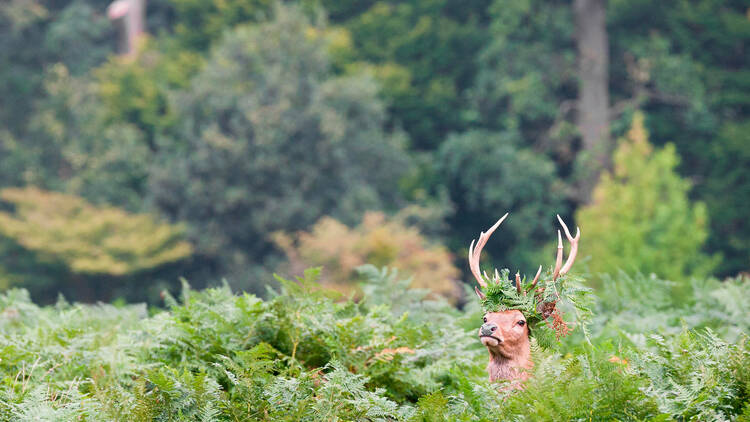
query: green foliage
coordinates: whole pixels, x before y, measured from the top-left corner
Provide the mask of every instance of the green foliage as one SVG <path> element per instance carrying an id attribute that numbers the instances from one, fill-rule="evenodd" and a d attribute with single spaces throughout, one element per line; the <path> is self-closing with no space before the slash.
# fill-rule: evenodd
<path id="1" fill-rule="evenodd" d="M 134 58 L 112 57 L 118 30 L 106 17 L 107 2 L 100 0 L 8 0 L 0 3 L 0 186 L 36 186 L 79 195 L 94 203 L 113 205 L 135 212 L 159 210 L 188 223 L 193 233 L 209 233 L 202 248 L 214 274 L 259 266 L 270 246 L 265 229 L 292 231 L 307 227 L 327 213 L 354 225 L 364 209 L 404 206 L 395 200 L 401 192 L 414 201 L 442 201 L 456 210 L 442 234 L 456 253 L 477 227 L 463 222 L 494 220 L 494 209 L 512 206 L 530 212 L 508 227 L 509 242 L 498 245 L 492 254 L 528 270 L 538 261 L 532 254 L 552 235 L 545 208 L 565 213 L 579 199 L 570 194 L 578 176 L 573 164 L 587 153 L 578 146 L 575 108 L 579 79 L 576 65 L 575 28 L 571 1 L 507 0 L 334 1 L 328 0 L 148 0 L 146 28 L 151 37 Z M 746 54 L 750 23 L 745 2 L 716 0 L 674 1 L 614 0 L 607 2 L 608 67 L 613 134 L 625 133 L 633 109 L 644 109 L 654 146 L 672 142 L 681 159 L 674 168 L 695 185 L 690 196 L 705 203 L 711 230 L 704 246 L 724 257 L 715 270 L 724 277 L 747 270 L 748 255 L 745 180 L 750 180 L 744 155 L 750 107 L 750 55 Z M 267 209 L 240 198 L 250 189 L 241 183 L 214 183 L 206 191 L 230 190 L 215 208 L 208 206 L 184 218 L 175 209 L 186 194 L 164 195 L 196 173 L 224 172 L 216 179 L 247 178 L 249 173 L 223 161 L 220 154 L 202 155 L 206 168 L 186 157 L 213 124 L 226 139 L 253 138 L 233 125 L 246 114 L 273 121 L 264 103 L 290 104 L 278 126 L 279 138 L 296 139 L 296 132 L 313 133 L 307 122 L 325 121 L 337 144 L 378 145 L 401 127 L 410 139 L 400 139 L 419 170 L 405 169 L 404 150 L 395 152 L 397 160 L 381 159 L 390 146 L 356 155 L 327 151 L 300 158 L 300 151 L 288 155 L 294 162 L 319 163 L 321 171 L 341 175 L 337 180 L 356 180 L 354 190 L 337 183 L 318 200 L 308 193 L 295 197 L 291 184 L 277 185 L 283 217 L 277 222 L 269 216 L 250 230 L 240 224 L 247 237 L 233 234 L 226 214 L 271 215 Z M 315 46 L 322 59 L 306 61 L 285 56 L 305 55 L 280 43 L 264 52 L 283 67 L 303 69 L 278 79 L 268 76 L 261 85 L 302 87 L 290 81 L 308 78 L 328 92 L 303 100 L 305 89 L 296 98 L 231 95 L 251 85 L 240 77 L 226 84 L 205 74 L 222 70 L 221 60 L 233 60 L 221 40 L 245 26 L 260 34 L 275 19 L 276 11 L 291 6 L 315 22 L 331 21 L 330 25 L 287 26 L 299 46 Z M 511 137 L 516 147 L 502 155 L 502 163 L 483 164 L 480 173 L 498 187 L 474 190 L 477 180 L 462 180 L 461 169 L 441 154 L 456 151 L 456 138 L 489 138 Z M 383 170 L 371 165 L 360 178 L 340 169 L 357 167 L 367 161 L 392 163 Z M 208 98 L 201 87 L 214 83 L 227 94 Z M 258 185 L 273 186 L 267 168 Z M 210 228 L 199 223 L 220 214 Z M 300 174 L 312 174 L 320 170 L 310 165 Z M 269 61 L 251 71 L 264 74 Z M 372 181 L 379 172 L 394 177 Z M 194 78 L 209 59 L 210 69 Z M 514 163 L 523 162 L 529 167 L 518 171 Z M 519 183 L 500 188 L 511 177 Z M 277 162 L 268 168 L 291 168 Z M 344 204 L 335 200 L 344 191 Z"/>
<path id="2" fill-rule="evenodd" d="M 416 311 L 426 307 L 439 316 L 396 314 L 376 298 L 360 303 L 335 303 L 313 283 L 320 272 L 312 269 L 295 282 L 279 279 L 282 287 L 277 297 L 265 302 L 251 295 L 233 296 L 226 287 L 197 292 L 184 288 L 181 305 L 169 296 L 165 297 L 172 310 L 146 318 L 144 307 L 72 306 L 60 301 L 55 307 L 37 308 L 23 291 L 14 290 L 0 297 L 0 309 L 5 317 L 0 325 L 0 373 L 3 377 L 0 410 L 3 419 L 18 417 L 39 406 L 57 414 L 97 414 L 106 419 L 128 419 L 139 420 L 215 417 L 235 419 L 285 420 L 376 419 L 406 419 L 410 408 L 398 404 L 439 389 L 453 368 L 481 376 L 474 366 L 479 353 L 470 335 L 455 325 L 457 312 L 444 303 L 410 301 L 410 310 Z M 34 326 L 46 334 L 35 336 L 25 335 Z M 61 400 L 53 398 L 67 391 L 75 399 Z M 387 279 L 375 278 L 369 283 L 391 283 Z"/>
<path id="3" fill-rule="evenodd" d="M 245 272 L 249 264 L 267 257 L 271 248 L 269 235 L 278 230 L 294 231 L 308 227 L 326 214 L 350 224 L 359 220 L 365 210 L 393 207 L 400 196 L 395 187 L 399 178 L 408 168 L 408 161 L 397 143 L 398 139 L 384 130 L 384 108 L 377 98 L 377 85 L 367 76 L 335 77 L 329 69 L 325 41 L 296 9 L 278 7 L 275 20 L 261 25 L 240 27 L 228 34 L 212 52 L 204 67 L 193 80 L 190 89 L 178 94 L 176 117 L 180 123 L 172 141 L 162 149 L 151 174 L 151 195 L 158 209 L 174 219 L 187 222 L 198 252 L 220 262 L 221 274 Z"/>
<path id="4" fill-rule="evenodd" d="M 750 351 L 747 346 L 747 336 L 737 344 L 728 344 L 714 335 L 710 329 L 703 332 L 692 332 L 684 331 L 674 338 L 666 339 L 658 335 L 651 336 L 649 340 L 650 349 L 636 356 L 633 361 L 633 370 L 647 377 L 651 383 L 646 393 L 655 398 L 661 411 L 673 415 L 680 420 L 717 420 L 725 416 L 723 409 L 740 409 L 748 399 L 748 387 Z"/>
<path id="5" fill-rule="evenodd" d="M 527 273 L 538 266 L 536 251 L 541 245 L 553 236 L 553 227 L 549 220 L 551 208 L 564 215 L 564 186 L 557 180 L 554 163 L 544 157 L 524 147 L 517 134 L 510 132 L 499 132 L 472 131 L 452 136 L 442 145 L 437 157 L 436 170 L 445 185 L 456 212 L 449 221 L 454 230 L 466 237 L 452 246 L 457 249 L 467 247 L 470 235 L 478 230 L 477 224 L 489 224 L 510 209 L 512 217 L 503 225 L 500 235 L 503 241 L 499 247 L 487 245 L 491 254 L 514 266 L 513 270 L 520 269 L 522 273 Z"/>
<path id="6" fill-rule="evenodd" d="M 503 409 L 504 414 L 511 415 L 510 420 L 589 420 L 593 421 L 626 420 L 667 420 L 666 415 L 660 413 L 655 405 L 653 398 L 641 391 L 646 384 L 643 379 L 631 375 L 623 370 L 623 365 L 608 359 L 605 350 L 585 352 L 573 357 L 546 356 L 537 366 L 534 377 L 526 385 L 526 389 L 522 395 L 515 395 L 508 398 Z"/>
<path id="7" fill-rule="evenodd" d="M 707 208 L 711 217 L 710 225 L 711 231 L 707 242 L 709 249 L 722 251 L 722 260 L 717 271 L 722 274 L 731 274 L 735 272 L 748 270 L 750 266 L 750 222 L 747 216 L 747 198 L 750 198 L 750 178 L 745 174 L 750 165 L 750 149 L 746 146 L 750 145 L 750 119 L 742 122 L 725 125 L 718 135 L 717 141 L 710 146 L 711 163 L 708 167 L 706 182 L 697 188 L 706 202 Z"/>
<path id="8" fill-rule="evenodd" d="M 551 128 L 558 118 L 558 107 L 575 96 L 576 80 L 572 12 L 569 2 L 555 1 L 521 0 L 512 2 L 495 1 L 490 9 L 491 22 L 489 31 L 492 36 L 479 55 L 479 68 L 472 94 L 478 118 L 485 127 L 496 129 L 510 129 L 518 131 L 524 139 L 537 143 L 549 143 Z M 554 140 L 561 138 L 558 133 Z"/>
<path id="9" fill-rule="evenodd" d="M 747 316 L 750 306 L 744 298 L 750 291 L 750 284 L 746 278 L 727 279 L 721 282 L 715 279 L 700 280 L 694 279 L 689 283 L 677 283 L 661 279 L 654 275 L 646 276 L 640 273 L 633 276 L 621 272 L 614 276 L 606 276 L 598 293 L 598 299 L 589 328 L 592 337 L 602 339 L 618 339 L 622 333 L 643 333 L 655 331 L 664 336 L 675 336 L 686 327 L 693 329 L 709 328 L 728 340 L 734 342 L 750 331 L 750 320 Z M 628 341 L 639 347 L 646 347 L 646 338 L 640 334 L 628 335 Z"/>
<path id="10" fill-rule="evenodd" d="M 748 204 L 742 192 L 742 180 L 748 180 L 748 166 L 743 164 L 743 155 L 737 148 L 737 142 L 742 142 L 743 134 L 736 131 L 737 126 L 743 126 L 750 116 L 750 56 L 745 54 L 750 28 L 746 2 L 711 0 L 665 2 L 656 3 L 645 0 L 618 0 L 608 2 L 608 27 L 610 44 L 612 93 L 614 103 L 640 96 L 638 103 L 648 113 L 648 126 L 655 144 L 673 143 L 682 159 L 679 171 L 695 183 L 694 196 L 707 204 L 711 227 L 708 244 L 710 252 L 720 252 L 725 260 L 717 269 L 723 277 L 747 270 L 744 248 L 741 238 L 747 239 L 748 219 L 744 217 Z M 618 126 L 625 128 L 629 122 L 620 119 Z M 630 84 L 620 83 L 630 79 Z"/>
<path id="11" fill-rule="evenodd" d="M 683 161 L 675 169 L 695 183 L 694 197 L 708 204 L 712 231 L 707 244 L 709 250 L 731 257 L 718 269 L 723 276 L 746 270 L 745 247 L 738 233 L 746 233 L 746 223 L 747 195 L 718 193 L 742 182 L 727 183 L 728 168 L 743 180 L 750 179 L 734 145 L 726 136 L 734 125 L 743 125 L 748 118 L 750 77 L 746 47 L 750 26 L 745 3 L 716 0 L 655 2 L 637 0 L 607 2 L 607 29 L 609 52 L 609 85 L 611 97 L 613 133 L 624 133 L 630 123 L 630 112 L 635 108 L 646 110 L 653 143 L 660 146 L 672 142 Z M 573 161 L 585 151 L 577 152 L 574 113 L 578 82 L 574 36 L 575 31 L 570 2 L 525 0 L 516 2 L 496 1 L 489 9 L 490 20 L 487 39 L 476 59 L 478 65 L 471 92 L 472 114 L 484 128 L 518 130 L 525 141 L 534 145 L 538 151 L 554 154 L 560 173 L 568 183 L 574 183 L 578 173 L 569 174 Z M 741 140 L 742 134 L 733 131 L 732 139 Z M 737 233 L 729 243 L 729 232 Z"/>
<path id="12" fill-rule="evenodd" d="M 152 152 L 157 150 L 160 136 L 174 125 L 174 105 L 169 98 L 170 93 L 175 90 L 185 88 L 189 85 L 190 77 L 195 74 L 202 64 L 202 58 L 195 53 L 177 48 L 173 42 L 165 41 L 160 42 L 143 39 L 135 57 L 112 57 L 104 64 L 92 71 L 96 79 L 95 90 L 103 108 L 101 116 L 107 126 L 119 122 L 127 122 L 135 126 L 143 135 L 146 144 Z"/>
<path id="13" fill-rule="evenodd" d="M 533 284 L 531 280 L 520 279 L 520 292 L 516 285 L 509 280 L 509 269 L 500 270 L 493 278 L 484 278 L 487 285 L 480 290 L 486 296 L 481 301 L 484 312 L 497 312 L 515 309 L 521 311 L 525 317 L 529 326 L 531 336 L 537 340 L 537 344 L 544 348 L 550 347 L 554 341 L 568 334 L 570 324 L 574 323 L 586 334 L 586 325 L 591 315 L 589 295 L 591 291 L 582 285 L 580 279 L 570 275 L 561 276 L 553 280 L 551 267 L 545 274 L 541 274 L 537 284 Z M 564 319 L 566 309 L 574 311 L 575 319 Z M 547 305 L 555 303 L 554 311 L 547 310 Z"/>
<path id="14" fill-rule="evenodd" d="M 147 134 L 135 124 L 120 120 L 113 122 L 110 118 L 113 112 L 107 109 L 98 93 L 99 85 L 89 79 L 72 76 L 65 65 L 59 64 L 49 68 L 44 81 L 45 96 L 37 102 L 37 112 L 30 120 L 27 133 L 21 140 L 9 134 L 0 134 L 4 146 L 3 166 L 0 172 L 5 185 L 18 186 L 32 185 L 51 190 L 64 191 L 84 197 L 92 202 L 112 204 L 133 211 L 141 211 L 152 155 Z"/>
<path id="15" fill-rule="evenodd" d="M 133 215 L 112 207 L 95 207 L 78 197 L 39 190 L 35 188 L 17 189 L 8 188 L 0 192 L 0 197 L 15 210 L 11 213 L 0 213 L 0 233 L 28 249 L 64 262 L 74 273 L 122 275 L 144 270 L 188 257 L 192 252 L 192 246 L 181 239 L 185 228 L 157 222 L 151 215 Z"/>
<path id="16" fill-rule="evenodd" d="M 206 50 L 212 42 L 218 40 L 227 29 L 243 23 L 267 20 L 272 13 L 274 2 L 270 0 L 207 0 L 169 0 L 174 7 L 177 22 L 175 28 L 176 38 L 186 47 L 197 50 Z"/>
<path id="17" fill-rule="evenodd" d="M 20 186 L 31 184 L 48 189 L 65 191 L 79 195 L 94 202 L 119 206 L 132 211 L 143 211 L 149 173 L 154 154 L 165 140 L 164 134 L 174 125 L 174 107 L 169 98 L 171 91 L 185 87 L 201 63 L 201 58 L 194 53 L 178 49 L 169 40 L 145 40 L 134 58 L 112 57 L 85 76 L 78 75 L 73 67 L 60 63 L 47 67 L 40 84 L 40 95 L 34 102 L 35 111 L 29 118 L 22 136 L 6 132 L 0 133 L 0 150 L 3 154 L 0 174 L 2 185 Z"/>
<path id="18" fill-rule="evenodd" d="M 750 351 L 744 334 L 736 340 L 721 339 L 724 331 L 663 331 L 659 326 L 643 326 L 644 332 L 600 326 L 592 334 L 593 345 L 575 345 L 568 336 L 565 355 L 533 348 L 535 367 L 523 390 L 508 390 L 487 382 L 483 366 L 487 358 L 474 333 L 482 312 L 470 305 L 463 313 L 443 303 L 424 299 L 426 293 L 415 289 L 391 299 L 408 284 L 389 271 L 366 267 L 361 269 L 367 280 L 367 295 L 360 303 L 335 301 L 315 283 L 321 271 L 313 268 L 294 281 L 279 278 L 280 288 L 265 301 L 249 294 L 233 295 L 226 286 L 198 292 L 185 285 L 179 300 L 165 293 L 168 310 L 149 315 L 144 306 L 72 305 L 61 299 L 55 306 L 37 307 L 23 290 L 11 290 L 0 296 L 0 420 L 275 420 L 491 421 L 501 415 L 504 420 L 741 420 L 750 396 Z M 648 284 L 624 277 L 612 280 L 616 293 L 607 293 L 598 318 L 609 319 L 624 311 L 620 308 L 607 309 L 615 300 L 634 301 L 637 293 L 627 294 L 630 285 L 639 290 Z M 737 279 L 728 284 L 709 281 L 720 300 L 750 288 L 750 281 Z M 687 315 L 682 309 L 664 307 L 657 311 L 648 311 L 658 300 L 645 300 L 639 311 L 660 320 L 664 314 Z M 694 308 L 692 319 L 710 321 L 730 308 Z M 746 331 L 750 324 L 745 313 L 740 321 Z M 704 301 L 697 289 L 691 303 Z M 657 292 L 664 282 L 650 280 Z"/>
<path id="19" fill-rule="evenodd" d="M 475 56 L 485 41 L 488 0 L 430 0 L 415 2 L 365 0 L 343 2 L 318 0 L 329 12 L 333 22 L 342 25 L 350 31 L 352 40 L 352 61 L 374 64 L 376 76 L 383 86 L 382 94 L 390 108 L 389 119 L 403 126 L 417 150 L 435 150 L 440 145 L 446 134 L 464 129 L 468 119 L 462 111 L 467 108 L 464 94 L 471 86 L 476 71 Z M 356 64 L 351 70 L 357 70 Z"/>
<path id="20" fill-rule="evenodd" d="M 621 269 L 646 273 L 654 273 L 665 278 L 681 281 L 689 275 L 701 276 L 707 274 L 717 262 L 700 252 L 707 237 L 707 215 L 705 205 L 701 203 L 691 204 L 688 198 L 689 183 L 674 172 L 678 159 L 672 145 L 654 152 L 643 124 L 643 114 L 636 113 L 630 132 L 621 140 L 614 156 L 614 172 L 603 174 L 594 191 L 592 203 L 578 210 L 576 216 L 586 237 L 581 248 L 581 255 L 591 255 L 590 268 L 594 273 L 611 272 Z"/>
<path id="21" fill-rule="evenodd" d="M 29 119 L 33 114 L 34 102 L 42 92 L 45 69 L 54 63 L 63 63 L 76 75 L 81 75 L 104 60 L 112 51 L 114 30 L 103 14 L 104 4 L 95 5 L 95 1 L 80 0 L 59 2 L 50 2 L 34 0 L 11 0 L 0 3 L 0 120 L 4 129 L 18 136 L 22 134 Z"/>

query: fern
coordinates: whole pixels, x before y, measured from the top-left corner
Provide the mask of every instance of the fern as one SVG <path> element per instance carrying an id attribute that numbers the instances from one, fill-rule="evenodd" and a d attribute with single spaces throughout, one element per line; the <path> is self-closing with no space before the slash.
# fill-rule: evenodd
<path id="1" fill-rule="evenodd" d="M 699 331 L 691 331 L 685 330 L 677 336 L 668 338 L 652 335 L 648 343 L 649 349 L 640 353 L 632 355 L 633 365 L 632 372 L 646 377 L 651 383 L 645 390 L 648 395 L 655 398 L 662 411 L 682 420 L 727 420 L 738 414 L 749 397 L 747 388 L 748 366 L 750 362 L 750 350 L 747 346 L 746 338 L 734 345 L 727 343 L 716 336 L 710 329 Z"/>
<path id="2" fill-rule="evenodd" d="M 524 278 L 520 279 L 520 288 L 509 280 L 509 269 L 504 269 L 498 272 L 494 278 L 485 277 L 486 286 L 481 288 L 484 298 L 480 301 L 485 312 L 500 312 L 508 310 L 519 310 L 525 317 L 529 326 L 531 336 L 535 338 L 539 346 L 545 348 L 551 347 L 556 340 L 568 333 L 569 325 L 574 324 L 580 327 L 587 340 L 589 335 L 586 325 L 592 316 L 590 296 L 591 290 L 583 285 L 580 278 L 570 275 L 563 275 L 554 280 L 551 267 L 546 273 L 541 275 L 540 281 L 536 285 Z M 545 304 L 555 303 L 556 311 L 550 315 L 544 314 Z M 565 315 L 575 314 L 575 318 L 565 321 L 558 313 Z"/>
<path id="3" fill-rule="evenodd" d="M 750 291 L 748 279 L 694 281 L 675 290 L 674 283 L 650 277 L 619 275 L 598 295 L 588 343 L 581 329 L 564 339 L 556 353 L 542 347 L 544 332 L 537 325 L 531 350 L 535 365 L 523 391 L 512 392 L 486 380 L 486 352 L 475 336 L 482 311 L 473 300 L 460 310 L 419 290 L 403 291 L 409 280 L 400 279 L 396 271 L 362 267 L 365 296 L 355 303 L 319 288 L 316 269 L 295 280 L 279 279 L 279 287 L 265 300 L 249 294 L 235 295 L 226 285 L 195 292 L 186 283 L 179 297 L 165 296 L 168 309 L 150 313 L 142 306 L 79 305 L 60 300 L 55 306 L 37 307 L 23 290 L 10 290 L 0 295 L 0 421 L 34 420 L 225 421 L 242 420 L 278 421 L 359 420 L 416 421 L 579 420 L 747 420 L 750 385 L 750 357 L 746 335 L 749 324 L 742 296 Z M 587 320 L 587 302 L 563 302 L 565 313 Z M 576 279 L 570 278 L 553 287 L 564 296 L 578 298 Z"/>

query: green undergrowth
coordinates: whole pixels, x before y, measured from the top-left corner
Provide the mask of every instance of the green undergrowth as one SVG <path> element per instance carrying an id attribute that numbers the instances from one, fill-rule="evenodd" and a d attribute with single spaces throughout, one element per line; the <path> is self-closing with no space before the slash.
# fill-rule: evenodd
<path id="1" fill-rule="evenodd" d="M 488 382 L 484 369 L 487 357 L 474 333 L 482 318 L 478 303 L 471 302 L 461 311 L 418 290 L 405 290 L 409 280 L 400 280 L 395 272 L 362 267 L 364 299 L 353 303 L 317 286 L 318 269 L 309 270 L 295 281 L 279 279 L 280 287 L 262 299 L 249 294 L 235 295 L 225 286 L 193 292 L 186 284 L 180 297 L 165 296 L 166 310 L 150 314 L 144 306 L 80 305 L 59 301 L 55 306 L 37 307 L 24 290 L 10 290 L 0 297 L 0 419 L 11 421 L 72 420 L 115 421 L 331 421 L 578 420 L 582 421 L 637 420 L 663 421 L 718 420 L 750 421 L 750 350 L 746 335 L 750 326 L 750 282 L 742 279 L 677 284 L 649 277 L 621 274 L 608 280 L 599 292 L 588 338 L 575 333 L 551 351 L 534 346 L 534 370 L 523 391 L 513 391 Z"/>

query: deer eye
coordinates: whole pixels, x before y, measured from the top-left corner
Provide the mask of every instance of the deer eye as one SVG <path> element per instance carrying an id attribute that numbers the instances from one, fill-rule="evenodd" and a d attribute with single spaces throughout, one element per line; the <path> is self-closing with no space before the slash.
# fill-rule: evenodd
<path id="1" fill-rule="evenodd" d="M 517 323 L 519 326 L 523 326 L 525 325 L 525 321 L 521 320 L 522 321 L 518 321 Z"/>
<path id="2" fill-rule="evenodd" d="M 483 317 L 483 322 L 486 323 L 487 322 L 487 318 L 485 317 Z"/>

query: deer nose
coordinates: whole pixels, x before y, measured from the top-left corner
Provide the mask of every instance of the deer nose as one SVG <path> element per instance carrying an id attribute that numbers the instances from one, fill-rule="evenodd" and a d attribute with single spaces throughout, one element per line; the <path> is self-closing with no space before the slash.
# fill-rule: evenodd
<path id="1" fill-rule="evenodd" d="M 480 334 L 484 336 L 486 336 L 493 335 L 491 334 L 498 329 L 497 325 L 493 323 L 486 323 L 481 326 L 480 330 Z"/>

